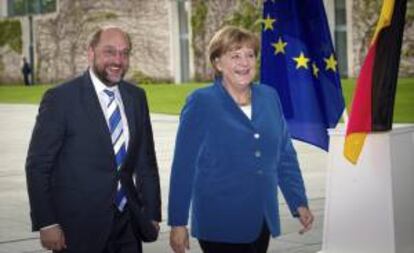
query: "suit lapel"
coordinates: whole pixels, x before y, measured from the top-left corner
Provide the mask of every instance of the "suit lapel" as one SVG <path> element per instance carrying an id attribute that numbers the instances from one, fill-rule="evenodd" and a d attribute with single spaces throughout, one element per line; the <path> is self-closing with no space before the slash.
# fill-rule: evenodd
<path id="1" fill-rule="evenodd" d="M 263 108 L 261 99 L 257 98 L 259 97 L 258 92 L 258 85 L 260 85 L 261 84 L 253 83 L 251 86 L 251 93 L 252 91 L 251 97 L 251 101 L 252 111 L 251 122 L 254 126 L 257 121 L 257 119 L 260 115 L 260 109 Z"/>
<path id="2" fill-rule="evenodd" d="M 94 127 L 96 126 L 98 134 L 102 137 L 98 139 L 104 140 L 104 147 L 108 148 L 113 155 L 112 143 L 109 130 L 106 121 L 105 116 L 100 105 L 98 98 L 90 77 L 88 71 L 83 75 L 82 98 L 85 110 L 88 116 L 91 121 L 91 126 Z"/>
<path id="3" fill-rule="evenodd" d="M 134 99 L 130 92 L 128 92 L 127 87 L 125 83 L 121 82 L 119 85 L 119 89 L 124 107 L 124 109 L 127 119 L 129 131 L 129 140 L 128 147 L 129 147 L 127 152 L 129 156 L 129 154 L 132 147 L 133 141 L 135 138 L 136 130 L 136 126 L 135 111 L 137 107 L 134 103 Z"/>
<path id="4" fill-rule="evenodd" d="M 252 121 L 253 120 L 255 115 L 254 114 L 255 105 L 253 104 L 255 100 L 252 93 L 252 119 L 251 121 L 236 103 L 231 96 L 223 86 L 220 78 L 216 78 L 215 82 L 215 86 L 216 90 L 220 95 L 222 99 L 223 107 L 227 110 L 229 110 L 231 115 L 232 115 L 242 122 L 250 127 L 252 127 Z M 253 94 L 253 90 L 252 88 L 252 92 Z"/>

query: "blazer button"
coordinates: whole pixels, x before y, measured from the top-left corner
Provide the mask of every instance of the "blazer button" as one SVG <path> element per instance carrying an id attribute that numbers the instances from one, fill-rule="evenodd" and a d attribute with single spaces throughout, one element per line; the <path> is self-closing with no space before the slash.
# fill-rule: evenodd
<path id="1" fill-rule="evenodd" d="M 255 133 L 254 136 L 255 139 L 259 139 L 260 138 L 260 134 L 259 133 Z"/>
<path id="2" fill-rule="evenodd" d="M 256 151 L 255 154 L 256 159 L 257 158 L 261 157 L 261 152 L 260 151 Z"/>
<path id="3" fill-rule="evenodd" d="M 257 170 L 257 172 L 255 172 L 259 175 L 262 175 L 263 173 L 263 171 L 261 170 Z"/>

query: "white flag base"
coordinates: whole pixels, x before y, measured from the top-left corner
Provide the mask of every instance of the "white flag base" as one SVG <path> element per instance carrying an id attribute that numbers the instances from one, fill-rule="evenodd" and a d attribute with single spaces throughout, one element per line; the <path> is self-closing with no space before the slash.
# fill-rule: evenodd
<path id="1" fill-rule="evenodd" d="M 355 166 L 348 162 L 343 155 L 344 137 L 344 130 L 335 130 L 330 133 L 330 146 L 327 176 L 324 228 L 322 250 L 318 253 L 414 253 L 414 126 L 399 127 L 388 132 L 368 134 L 359 161 Z"/>

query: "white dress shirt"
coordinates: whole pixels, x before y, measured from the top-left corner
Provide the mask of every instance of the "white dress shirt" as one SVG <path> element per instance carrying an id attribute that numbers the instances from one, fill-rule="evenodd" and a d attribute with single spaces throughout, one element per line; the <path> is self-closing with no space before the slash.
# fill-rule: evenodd
<path id="1" fill-rule="evenodd" d="M 252 117 L 252 108 L 251 104 L 249 105 L 243 106 L 239 106 L 240 108 L 243 112 L 249 119 L 250 121 Z"/>
<path id="2" fill-rule="evenodd" d="M 109 129 L 109 120 L 108 122 L 109 116 L 107 110 L 107 104 L 109 103 L 109 99 L 108 95 L 104 92 L 105 89 L 114 92 L 116 101 L 118 104 L 121 114 L 121 118 L 123 126 L 123 130 L 125 137 L 126 150 L 128 147 L 129 137 L 129 129 L 124 107 L 119 89 L 117 85 L 112 87 L 109 87 L 104 84 L 103 83 L 95 74 L 91 68 L 90 67 L 89 71 L 91 78 L 93 84 L 100 103 L 101 107 L 106 119 L 108 127 Z"/>

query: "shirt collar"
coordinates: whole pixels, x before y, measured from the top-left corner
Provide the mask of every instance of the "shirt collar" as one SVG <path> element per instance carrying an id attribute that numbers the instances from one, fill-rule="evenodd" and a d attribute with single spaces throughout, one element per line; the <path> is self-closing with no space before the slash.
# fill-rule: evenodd
<path id="1" fill-rule="evenodd" d="M 92 69 L 93 68 L 89 68 L 89 73 L 91 77 L 92 82 L 97 93 L 97 94 L 101 94 L 105 89 L 112 91 L 116 93 L 118 90 L 118 85 L 112 86 L 114 87 L 109 87 L 104 84 L 96 75 Z"/>

